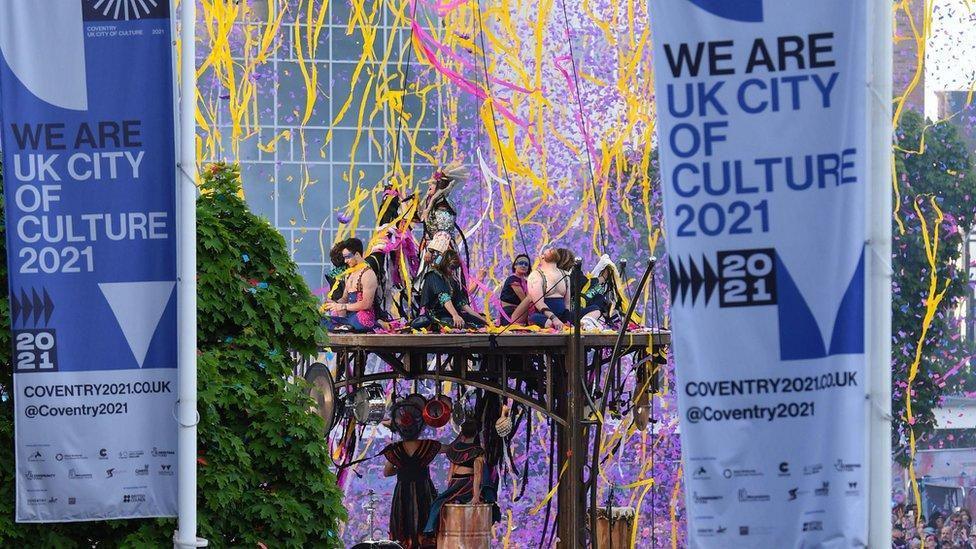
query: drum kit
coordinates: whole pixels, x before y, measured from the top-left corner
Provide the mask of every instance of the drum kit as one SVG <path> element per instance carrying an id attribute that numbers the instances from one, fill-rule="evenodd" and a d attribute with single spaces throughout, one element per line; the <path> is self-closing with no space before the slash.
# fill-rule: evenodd
<path id="1" fill-rule="evenodd" d="M 367 515 L 367 527 L 368 529 L 367 538 L 353 546 L 352 549 L 402 549 L 401 545 L 393 541 L 384 539 L 380 540 L 374 538 L 375 530 L 374 520 L 376 508 L 379 499 L 373 490 L 368 490 L 368 500 L 363 507 Z"/>

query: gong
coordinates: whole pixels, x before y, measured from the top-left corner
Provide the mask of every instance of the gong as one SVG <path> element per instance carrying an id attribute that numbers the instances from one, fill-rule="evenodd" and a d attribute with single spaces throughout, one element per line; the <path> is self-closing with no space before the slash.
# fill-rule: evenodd
<path id="1" fill-rule="evenodd" d="M 309 385 L 309 395 L 315 403 L 311 406 L 311 410 L 322 418 L 325 424 L 325 434 L 329 433 L 335 425 L 342 412 L 343 404 L 341 400 L 337 399 L 333 377 L 328 367 L 321 363 L 314 363 L 307 370 L 305 378 Z"/>

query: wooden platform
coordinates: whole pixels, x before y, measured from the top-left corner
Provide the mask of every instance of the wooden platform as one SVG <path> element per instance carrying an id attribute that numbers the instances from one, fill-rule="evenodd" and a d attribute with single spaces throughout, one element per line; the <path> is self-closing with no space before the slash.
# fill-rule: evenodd
<path id="1" fill-rule="evenodd" d="M 325 348 L 393 350 L 402 351 L 411 349 L 422 350 L 447 349 L 464 349 L 468 350 L 505 348 L 524 349 L 550 349 L 563 348 L 571 344 L 572 334 L 544 333 L 531 332 L 519 333 L 508 332 L 498 335 L 483 333 L 417 334 L 365 334 L 329 333 L 329 343 Z M 670 331 L 633 331 L 625 333 L 622 345 L 623 349 L 663 345 L 668 345 L 670 341 Z M 581 338 L 584 348 L 612 348 L 617 340 L 617 334 L 609 332 L 601 333 L 582 333 Z"/>
<path id="2" fill-rule="evenodd" d="M 423 380 L 455 383 L 461 386 L 479 388 L 500 398 L 511 399 L 539 412 L 554 423 L 557 433 L 557 452 L 566 459 L 566 478 L 559 485 L 557 503 L 558 528 L 563 547 L 577 548 L 584 538 L 586 513 L 584 464 L 594 451 L 589 431 L 595 424 L 587 410 L 587 395 L 597 389 L 609 375 L 622 380 L 620 361 L 613 362 L 610 357 L 619 337 L 617 333 L 543 333 L 533 332 L 493 334 L 475 332 L 438 334 L 366 334 L 330 333 L 328 344 L 321 349 L 334 354 L 335 389 L 347 395 L 365 384 L 395 380 Z M 661 329 L 625 332 L 617 357 L 627 357 L 628 366 L 636 371 L 637 378 L 650 380 L 650 392 L 657 390 L 660 367 L 665 361 L 672 334 Z M 346 431 L 347 436 L 356 437 L 354 425 Z M 596 486 L 594 477 L 588 486 Z"/>

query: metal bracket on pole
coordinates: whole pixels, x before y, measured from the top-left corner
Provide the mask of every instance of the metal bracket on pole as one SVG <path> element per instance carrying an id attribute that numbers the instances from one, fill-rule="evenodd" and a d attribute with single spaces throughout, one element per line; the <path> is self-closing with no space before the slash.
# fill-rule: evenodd
<path id="1" fill-rule="evenodd" d="M 179 530 L 175 530 L 173 536 L 174 547 L 179 549 L 188 548 L 195 548 L 206 547 L 209 545 L 209 541 L 205 539 L 197 537 L 195 542 L 182 541 L 180 538 L 180 534 Z"/>

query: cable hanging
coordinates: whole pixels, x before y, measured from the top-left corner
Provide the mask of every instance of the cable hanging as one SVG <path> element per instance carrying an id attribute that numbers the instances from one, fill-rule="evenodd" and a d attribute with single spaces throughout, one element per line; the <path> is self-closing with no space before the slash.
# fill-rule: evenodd
<path id="1" fill-rule="evenodd" d="M 400 139 L 402 130 L 403 120 L 405 117 L 405 103 L 409 81 L 410 68 L 413 49 L 413 44 L 414 28 L 411 23 L 408 41 L 408 48 L 405 68 L 401 85 L 402 93 L 399 112 L 397 118 L 397 124 L 393 149 L 393 161 L 391 177 L 395 177 L 397 168 L 399 163 L 400 147 Z M 416 13 L 416 0 L 411 1 L 411 9 L 410 22 L 414 21 Z M 395 27 L 392 32 L 400 32 Z"/>
<path id="2" fill-rule="evenodd" d="M 586 125 L 583 106 L 580 91 L 580 83 L 573 45 L 568 22 L 568 14 L 565 0 L 560 0 L 563 15 L 567 41 L 569 46 L 571 63 L 575 87 L 575 91 L 580 117 L 580 125 L 583 136 L 588 168 L 590 177 L 590 183 L 596 209 L 596 217 L 599 229 L 603 250 L 608 251 L 606 234 L 600 210 L 600 202 L 595 183 L 595 178 L 589 145 L 589 138 Z"/>
<path id="3" fill-rule="evenodd" d="M 481 54 L 488 105 L 491 113 L 492 123 L 494 129 L 495 145 L 501 164 L 506 182 L 510 192 L 520 239 L 524 254 L 529 255 L 528 249 L 518 209 L 514 187 L 511 180 L 501 145 L 494 107 L 494 103 L 487 62 L 487 52 L 484 35 L 485 34 L 481 10 L 480 2 L 476 0 L 476 6 L 475 13 L 478 21 L 481 46 Z"/>

